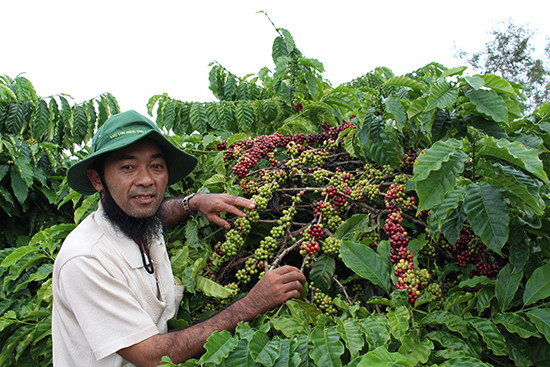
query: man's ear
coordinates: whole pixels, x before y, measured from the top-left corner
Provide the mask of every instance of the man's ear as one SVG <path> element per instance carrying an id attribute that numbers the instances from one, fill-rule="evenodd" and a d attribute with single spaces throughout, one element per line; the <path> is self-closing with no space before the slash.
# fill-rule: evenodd
<path id="1" fill-rule="evenodd" d="M 97 170 L 91 168 L 87 170 L 87 174 L 89 179 L 96 191 L 97 191 L 101 192 L 103 189 L 103 185 L 100 178 L 98 173 Z"/>

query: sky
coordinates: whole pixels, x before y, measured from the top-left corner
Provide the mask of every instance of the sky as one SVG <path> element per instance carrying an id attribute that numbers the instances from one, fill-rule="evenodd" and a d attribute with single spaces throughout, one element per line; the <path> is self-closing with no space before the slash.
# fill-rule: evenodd
<path id="1" fill-rule="evenodd" d="M 480 51 L 491 38 L 491 29 L 510 19 L 516 24 L 527 24 L 538 32 L 534 40 L 541 53 L 546 37 L 550 37 L 550 2 L 546 0 L 521 0 L 401 1 L 393 0 L 379 1 L 239 0 L 180 1 L 102 0 L 87 1 L 75 0 L 0 0 L 0 31 L 3 36 L 0 48 L 0 74 L 14 78 L 21 73 L 33 83 L 38 94 L 43 97 L 65 93 L 72 97 L 72 103 L 80 103 L 108 91 L 117 99 L 122 110 L 134 109 L 145 114 L 147 101 L 152 95 L 165 93 L 181 101 L 215 101 L 208 87 L 209 63 L 216 61 L 238 76 L 256 73 L 264 66 L 274 69 L 271 53 L 272 43 L 277 34 L 266 15 L 258 12 L 265 11 L 276 26 L 289 30 L 304 57 L 319 59 L 325 66 L 324 76 L 335 86 L 361 76 L 379 66 L 389 67 L 396 75 L 402 75 L 434 61 L 450 67 L 466 64 L 455 56 L 458 48 L 471 52 Z"/>

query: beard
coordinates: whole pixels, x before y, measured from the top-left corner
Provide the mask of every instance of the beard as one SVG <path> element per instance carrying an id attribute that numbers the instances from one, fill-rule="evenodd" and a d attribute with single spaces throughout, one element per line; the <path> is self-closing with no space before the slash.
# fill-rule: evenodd
<path id="1" fill-rule="evenodd" d="M 162 235 L 164 229 L 161 221 L 157 214 L 147 217 L 133 217 L 124 212 L 115 201 L 109 191 L 106 185 L 103 184 L 104 190 L 104 194 L 101 199 L 106 217 L 122 232 L 127 236 L 137 242 L 137 241 L 144 240 L 149 241 Z"/>

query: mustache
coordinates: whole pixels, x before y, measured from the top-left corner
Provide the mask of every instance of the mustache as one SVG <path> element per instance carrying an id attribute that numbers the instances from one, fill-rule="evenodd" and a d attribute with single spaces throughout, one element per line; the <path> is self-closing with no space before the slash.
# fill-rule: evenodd
<path id="1" fill-rule="evenodd" d="M 138 190 L 134 189 L 128 193 L 128 196 L 132 197 L 141 196 L 155 196 L 159 193 L 158 192 L 156 189 L 146 190 Z"/>

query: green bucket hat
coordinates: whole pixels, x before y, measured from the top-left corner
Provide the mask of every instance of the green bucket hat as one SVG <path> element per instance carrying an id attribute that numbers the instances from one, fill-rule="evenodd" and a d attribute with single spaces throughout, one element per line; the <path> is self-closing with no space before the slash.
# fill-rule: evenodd
<path id="1" fill-rule="evenodd" d="M 163 136 L 156 124 L 146 117 L 135 111 L 131 110 L 110 117 L 97 131 L 92 140 L 92 153 L 86 158 L 72 165 L 67 172 L 67 178 L 69 186 L 81 194 L 88 195 L 97 192 L 88 178 L 87 169 L 102 155 L 123 148 L 146 137 L 156 142 L 163 151 L 167 164 L 169 176 L 168 185 L 172 185 L 185 177 L 195 168 L 197 161 L 195 157 L 183 151 L 171 143 L 167 138 Z"/>

